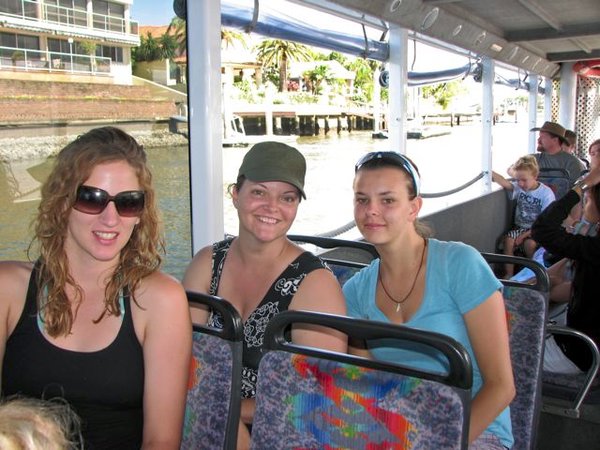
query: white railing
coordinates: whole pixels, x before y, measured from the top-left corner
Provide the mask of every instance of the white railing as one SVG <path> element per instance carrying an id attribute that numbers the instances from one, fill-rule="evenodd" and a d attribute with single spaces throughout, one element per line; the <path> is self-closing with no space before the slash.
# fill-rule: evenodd
<path id="1" fill-rule="evenodd" d="M 67 25 L 77 28 L 93 29 L 122 34 L 131 35 L 139 35 L 139 26 L 137 22 L 118 17 L 94 13 L 88 16 L 87 11 L 55 5 L 45 4 L 40 5 L 38 1 L 28 0 L 21 0 L 21 4 L 20 11 L 10 12 L 7 6 L 0 6 L 0 14 L 34 21 L 43 21 L 49 23 Z M 41 17 L 38 9 L 41 5 Z"/>
<path id="2" fill-rule="evenodd" d="M 47 51 L 43 51 L 0 46 L 0 70 L 36 71 L 83 74 L 92 75 L 111 75 L 111 59 L 107 57 L 103 57 Z"/>

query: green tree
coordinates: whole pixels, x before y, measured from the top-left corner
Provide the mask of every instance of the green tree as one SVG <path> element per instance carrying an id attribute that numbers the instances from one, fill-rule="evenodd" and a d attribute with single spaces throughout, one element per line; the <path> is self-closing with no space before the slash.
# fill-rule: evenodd
<path id="1" fill-rule="evenodd" d="M 174 17 L 171 21 L 165 33 L 173 36 L 177 46 L 176 51 L 178 56 L 186 54 L 187 50 L 187 41 L 186 20 L 182 19 L 178 17 Z"/>
<path id="2" fill-rule="evenodd" d="M 132 55 L 135 61 L 141 62 L 142 61 L 153 61 L 159 59 L 160 51 L 159 44 L 157 40 L 148 32 L 146 36 L 140 36 L 140 45 L 133 49 Z"/>
<path id="3" fill-rule="evenodd" d="M 225 48 L 230 48 L 228 47 L 233 46 L 237 43 L 241 44 L 241 45 L 245 50 L 248 46 L 245 34 L 237 31 L 226 28 L 221 28 L 221 46 Z"/>
<path id="4" fill-rule="evenodd" d="M 343 66 L 348 69 L 348 58 L 340 52 L 333 51 L 328 55 L 327 60 L 337 61 L 338 62 Z"/>
<path id="5" fill-rule="evenodd" d="M 173 36 L 177 44 L 176 55 L 177 56 L 185 55 L 187 51 L 187 24 L 185 20 L 175 16 L 171 21 L 165 33 Z M 221 28 L 221 41 L 222 47 L 228 48 L 236 43 L 240 43 L 243 48 L 248 48 L 246 37 L 243 33 L 227 28 Z"/>
<path id="6" fill-rule="evenodd" d="M 139 62 L 144 61 L 157 61 L 167 59 L 171 59 L 176 56 L 177 42 L 175 37 L 166 33 L 160 36 L 158 39 L 153 37 L 149 31 L 146 36 L 140 36 L 140 45 L 134 49 L 133 54 L 134 60 Z"/>
<path id="7" fill-rule="evenodd" d="M 365 102 L 371 102 L 373 95 L 373 74 L 376 68 L 379 63 L 375 61 L 361 58 L 357 58 L 346 65 L 347 69 L 355 73 L 354 88 L 355 86 L 356 91 L 360 93 L 358 100 Z"/>
<path id="8" fill-rule="evenodd" d="M 310 82 L 311 90 L 312 94 L 315 95 L 319 94 L 321 90 L 321 85 L 324 81 L 330 83 L 333 79 L 333 75 L 329 67 L 325 64 L 316 66 L 314 69 L 303 72 L 303 76 Z"/>
<path id="9" fill-rule="evenodd" d="M 85 55 L 89 56 L 89 66 L 91 71 L 93 72 L 96 70 L 97 66 L 95 55 L 97 47 L 97 43 L 90 41 L 82 41 L 76 43 L 77 53 L 85 54 Z"/>
<path id="10" fill-rule="evenodd" d="M 422 88 L 422 94 L 424 98 L 434 98 L 435 102 L 441 106 L 445 110 L 449 105 L 452 99 L 463 90 L 459 80 L 455 80 L 453 81 L 424 86 Z"/>
<path id="11" fill-rule="evenodd" d="M 273 39 L 268 39 L 263 41 L 256 47 L 257 53 L 257 58 L 266 69 L 273 67 L 277 68 L 279 76 L 278 84 L 280 92 L 287 91 L 288 69 L 289 61 L 308 61 L 312 56 L 312 52 L 309 47 L 302 44 L 283 40 Z"/>

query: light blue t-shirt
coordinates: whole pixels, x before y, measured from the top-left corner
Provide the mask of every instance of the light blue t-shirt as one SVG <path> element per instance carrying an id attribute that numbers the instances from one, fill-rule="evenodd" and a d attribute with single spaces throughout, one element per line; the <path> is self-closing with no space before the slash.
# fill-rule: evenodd
<path id="1" fill-rule="evenodd" d="M 468 335 L 463 315 L 478 306 L 502 286 L 488 265 L 476 249 L 458 242 L 447 242 L 429 239 L 426 272 L 425 291 L 420 307 L 405 325 L 415 328 L 445 334 L 460 342 L 467 350 L 473 362 L 473 397 L 480 389 L 483 382 Z M 377 259 L 348 280 L 343 289 L 346 300 L 348 315 L 352 317 L 385 322 L 390 322 L 376 304 L 375 299 L 379 266 L 379 259 Z M 448 362 L 440 355 L 432 354 L 428 356 L 398 348 L 382 348 L 380 340 L 375 348 L 369 348 L 369 341 L 366 345 L 376 359 L 395 361 L 401 360 L 404 364 L 426 370 L 442 373 L 448 373 Z M 509 448 L 513 445 L 510 411 L 508 406 L 486 429 L 499 437 L 503 445 Z"/>

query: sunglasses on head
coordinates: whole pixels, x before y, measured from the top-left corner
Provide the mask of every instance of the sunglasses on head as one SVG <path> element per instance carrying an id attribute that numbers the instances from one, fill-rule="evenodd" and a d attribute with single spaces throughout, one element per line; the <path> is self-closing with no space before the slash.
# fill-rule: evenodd
<path id="1" fill-rule="evenodd" d="M 364 165 L 373 161 L 380 161 L 385 162 L 391 165 L 399 167 L 408 173 L 411 178 L 415 195 L 418 196 L 420 192 L 420 177 L 418 171 L 410 160 L 398 152 L 388 151 L 379 151 L 377 152 L 372 152 L 368 153 L 359 159 L 355 166 L 355 173 L 359 171 Z"/>
<path id="2" fill-rule="evenodd" d="M 142 191 L 123 191 L 111 197 L 104 189 L 83 185 L 78 187 L 76 196 L 73 208 L 83 213 L 95 215 L 100 214 L 107 206 L 109 202 L 113 201 L 119 215 L 123 217 L 136 217 L 140 215 L 144 208 L 145 200 L 145 193 Z"/>

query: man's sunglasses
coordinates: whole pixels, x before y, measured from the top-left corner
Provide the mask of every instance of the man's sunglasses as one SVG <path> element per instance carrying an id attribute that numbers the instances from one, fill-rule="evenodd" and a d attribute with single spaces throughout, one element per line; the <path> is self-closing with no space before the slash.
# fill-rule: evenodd
<path id="1" fill-rule="evenodd" d="M 377 151 L 368 153 L 359 159 L 355 166 L 355 173 L 359 171 L 364 165 L 372 161 L 379 160 L 401 168 L 408 173 L 411 178 L 415 195 L 418 196 L 420 192 L 420 177 L 418 171 L 410 160 L 398 152 L 388 151 Z"/>
<path id="2" fill-rule="evenodd" d="M 83 213 L 95 215 L 100 214 L 107 206 L 110 201 L 113 201 L 119 215 L 123 217 L 136 217 L 140 215 L 144 208 L 145 200 L 145 193 L 142 191 L 123 191 L 114 196 L 109 195 L 104 189 L 83 185 L 78 188 L 73 208 Z"/>

